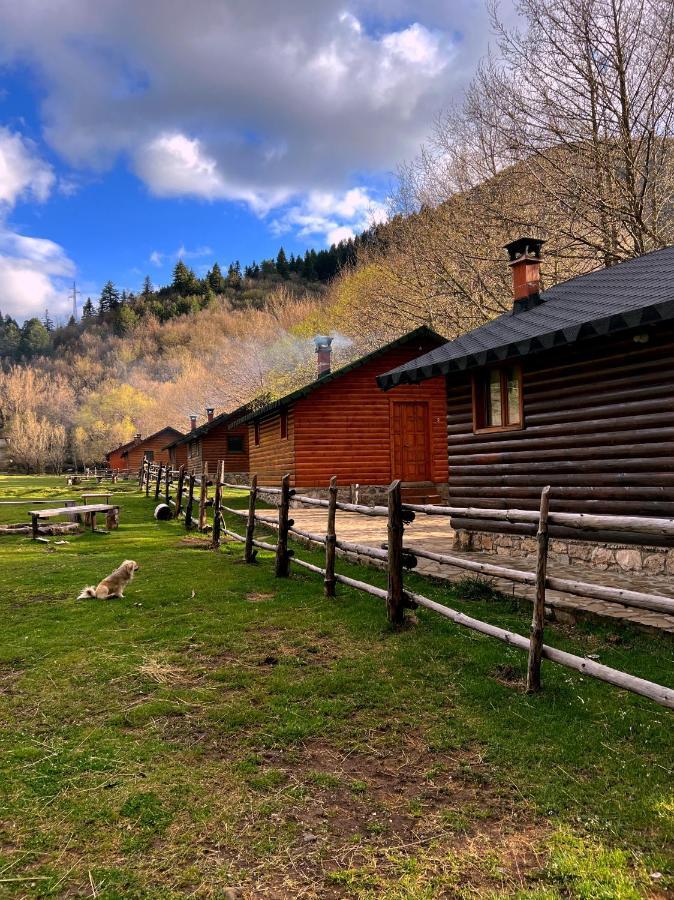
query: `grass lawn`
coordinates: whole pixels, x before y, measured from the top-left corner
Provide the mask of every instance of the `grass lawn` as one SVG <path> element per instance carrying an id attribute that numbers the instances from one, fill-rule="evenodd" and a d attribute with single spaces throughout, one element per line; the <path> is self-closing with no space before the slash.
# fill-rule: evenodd
<path id="1" fill-rule="evenodd" d="M 124 483 L 113 487 L 121 505 L 121 528 L 108 535 L 84 533 L 37 544 L 23 536 L 0 537 L 0 897 L 198 898 L 317 897 L 398 898 L 665 898 L 674 888 L 674 715 L 653 703 L 544 662 L 544 693 L 533 697 L 521 691 L 526 662 L 524 654 L 419 609 L 417 626 L 398 634 L 388 630 L 381 602 L 339 585 L 337 600 L 325 600 L 319 578 L 294 568 L 288 580 L 274 580 L 270 554 L 260 553 L 256 566 L 244 566 L 240 544 L 225 544 L 219 553 L 202 550 L 177 522 L 155 523 L 152 502 Z M 611 625 L 549 626 L 546 641 L 663 684 L 674 685 L 674 645 L 666 639 Z M 410 587 L 495 624 L 527 634 L 529 612 L 507 601 L 461 600 L 460 591 L 409 578 Z M 98 581 L 127 557 L 137 560 L 141 569 L 122 601 L 76 601 L 80 588 Z M 0 497 L 79 496 L 60 479 L 0 477 Z M 338 563 L 340 571 L 384 585 L 385 574 Z M 2 522 L 28 520 L 27 507 L 0 507 Z M 320 564 L 320 555 L 301 548 L 297 553 Z M 227 494 L 228 505 L 246 501 Z"/>

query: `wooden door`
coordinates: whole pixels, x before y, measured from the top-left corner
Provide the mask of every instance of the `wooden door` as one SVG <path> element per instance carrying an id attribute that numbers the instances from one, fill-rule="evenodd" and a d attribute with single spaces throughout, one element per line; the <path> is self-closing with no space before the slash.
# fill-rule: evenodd
<path id="1" fill-rule="evenodd" d="M 391 416 L 392 462 L 392 477 L 407 481 L 427 481 L 430 477 L 430 458 L 429 411 L 427 402 L 392 401 Z"/>

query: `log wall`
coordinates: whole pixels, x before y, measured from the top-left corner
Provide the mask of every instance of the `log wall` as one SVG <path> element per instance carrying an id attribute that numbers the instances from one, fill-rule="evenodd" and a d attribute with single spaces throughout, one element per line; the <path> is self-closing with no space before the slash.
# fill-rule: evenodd
<path id="1" fill-rule="evenodd" d="M 297 484 L 295 477 L 295 424 L 294 407 L 289 408 L 287 422 L 287 437 L 281 438 L 281 420 L 278 412 L 261 420 L 259 426 L 260 440 L 259 445 L 255 445 L 255 425 L 251 422 L 248 426 L 248 442 L 250 471 L 257 474 L 259 485 L 274 485 L 288 472 L 291 476 L 291 484 Z"/>
<path id="2" fill-rule="evenodd" d="M 630 333 L 531 355 L 522 363 L 524 428 L 518 431 L 473 434 L 471 376 L 465 373 L 447 376 L 447 428 L 450 506 L 537 509 L 543 485 L 551 485 L 551 511 L 674 517 L 674 326 L 662 325 L 650 331 L 648 343 L 636 343 Z M 464 520 L 454 522 L 455 527 L 481 529 L 476 521 Z"/>

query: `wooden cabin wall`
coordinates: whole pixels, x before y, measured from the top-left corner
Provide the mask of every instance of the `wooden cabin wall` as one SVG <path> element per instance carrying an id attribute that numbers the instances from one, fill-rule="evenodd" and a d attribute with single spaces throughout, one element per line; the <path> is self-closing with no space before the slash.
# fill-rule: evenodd
<path id="1" fill-rule="evenodd" d="M 126 457 L 122 456 L 122 451 L 114 450 L 106 455 L 106 461 L 109 468 L 114 469 L 127 469 Z"/>
<path id="2" fill-rule="evenodd" d="M 281 439 L 281 420 L 278 412 L 262 420 L 260 424 L 260 443 L 256 447 L 254 437 L 255 431 L 253 422 L 248 424 L 249 465 L 251 473 L 257 473 L 260 485 L 275 485 L 287 473 L 291 473 L 291 484 L 297 484 L 295 468 L 295 421 L 293 407 L 288 410 L 287 437 Z"/>
<path id="3" fill-rule="evenodd" d="M 213 427 L 199 438 L 201 462 L 206 462 L 210 473 L 215 473 L 220 460 L 225 461 L 225 472 L 248 472 L 248 425 L 228 431 L 226 424 Z M 243 436 L 244 444 L 244 450 L 240 453 L 233 453 L 228 450 L 228 436 Z"/>
<path id="4" fill-rule="evenodd" d="M 356 369 L 318 388 L 295 403 L 295 429 L 296 477 L 297 485 L 326 487 L 332 474 L 337 476 L 339 484 L 387 485 L 392 479 L 391 418 L 391 403 L 395 400 L 423 401 L 428 403 L 430 481 L 446 484 L 448 475 L 446 432 L 446 397 L 444 379 L 440 377 L 425 381 L 420 384 L 399 386 L 385 393 L 377 387 L 376 376 L 406 362 L 438 346 L 438 342 L 424 340 L 396 348 Z"/>
<path id="5" fill-rule="evenodd" d="M 558 511 L 674 517 L 674 326 L 662 325 L 649 329 L 649 343 L 635 343 L 632 334 L 604 338 L 531 356 L 522 363 L 524 428 L 518 431 L 473 434 L 471 376 L 465 373 L 447 376 L 447 428 L 450 506 L 538 509 L 542 486 L 551 485 L 551 509 Z M 453 519 L 454 527 L 488 530 L 476 520 Z"/>
<path id="6" fill-rule="evenodd" d="M 138 470 L 148 449 L 154 451 L 154 462 L 167 464 L 169 461 L 169 451 L 161 449 L 172 439 L 176 437 L 175 432 L 162 432 L 155 436 L 141 441 L 126 452 L 125 463 L 124 467 L 133 470 Z"/>
<path id="7" fill-rule="evenodd" d="M 195 440 L 186 442 L 186 464 L 188 472 L 199 473 L 202 471 L 202 447 L 200 439 L 196 438 Z"/>

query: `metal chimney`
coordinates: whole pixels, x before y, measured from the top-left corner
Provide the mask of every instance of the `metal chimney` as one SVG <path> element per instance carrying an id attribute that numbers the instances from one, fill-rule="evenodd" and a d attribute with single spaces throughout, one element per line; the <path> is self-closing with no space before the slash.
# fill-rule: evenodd
<path id="1" fill-rule="evenodd" d="M 514 308 L 515 312 L 535 306 L 540 302 L 541 280 L 540 273 L 541 249 L 545 241 L 528 237 L 523 237 L 504 245 L 509 257 L 509 264 L 512 271 Z"/>
<path id="2" fill-rule="evenodd" d="M 208 407 L 206 408 L 207 420 L 208 422 L 212 422 L 214 417 L 214 408 L 212 407 Z"/>
<path id="3" fill-rule="evenodd" d="M 314 342 L 317 356 L 318 378 L 322 377 L 330 373 L 331 369 L 331 348 L 333 337 L 319 335 L 314 338 Z"/>

